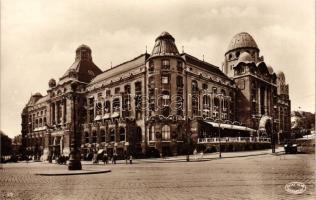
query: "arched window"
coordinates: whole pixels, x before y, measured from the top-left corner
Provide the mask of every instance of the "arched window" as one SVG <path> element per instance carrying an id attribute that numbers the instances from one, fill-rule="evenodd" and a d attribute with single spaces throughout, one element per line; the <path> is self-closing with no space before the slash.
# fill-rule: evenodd
<path id="1" fill-rule="evenodd" d="M 40 118 L 39 121 L 39 127 L 42 127 L 43 126 L 42 122 L 42 118 Z"/>
<path id="2" fill-rule="evenodd" d="M 219 101 L 218 97 L 215 97 L 214 100 L 214 106 L 219 107 Z"/>
<path id="3" fill-rule="evenodd" d="M 149 66 L 148 70 L 149 72 L 153 72 L 154 70 L 154 62 L 152 60 L 149 62 Z"/>
<path id="4" fill-rule="evenodd" d="M 106 142 L 106 135 L 105 130 L 101 129 L 100 131 L 101 137 L 101 142 Z"/>
<path id="5" fill-rule="evenodd" d="M 155 139 L 155 129 L 154 125 L 152 125 L 149 131 L 149 141 L 154 141 Z"/>
<path id="6" fill-rule="evenodd" d="M 35 128 L 39 127 L 38 126 L 38 119 L 36 119 L 35 122 Z"/>
<path id="7" fill-rule="evenodd" d="M 120 109 L 120 102 L 119 98 L 115 98 L 112 103 L 113 111 L 116 112 L 114 111 L 119 111 Z"/>
<path id="8" fill-rule="evenodd" d="M 181 76 L 177 76 L 176 81 L 177 88 L 178 87 L 183 87 L 183 77 Z"/>
<path id="9" fill-rule="evenodd" d="M 104 113 L 109 113 L 110 111 L 110 101 L 106 101 L 104 104 Z"/>
<path id="10" fill-rule="evenodd" d="M 96 131 L 93 131 L 92 139 L 92 143 L 97 143 L 97 135 Z"/>
<path id="11" fill-rule="evenodd" d="M 169 70 L 170 68 L 170 60 L 168 59 L 163 59 L 162 62 L 162 69 Z"/>
<path id="12" fill-rule="evenodd" d="M 111 128 L 110 131 L 110 141 L 113 142 L 115 141 L 115 132 L 113 128 Z"/>
<path id="13" fill-rule="evenodd" d="M 210 102 L 210 99 L 208 95 L 204 95 L 203 98 L 203 106 L 208 107 Z"/>
<path id="14" fill-rule="evenodd" d="M 153 85 L 154 83 L 155 77 L 154 76 L 150 76 L 148 79 L 148 83 L 149 85 Z"/>
<path id="15" fill-rule="evenodd" d="M 131 92 L 131 86 L 129 85 L 125 85 L 124 88 L 125 93 L 130 94 Z"/>
<path id="16" fill-rule="evenodd" d="M 142 129 L 139 127 L 137 127 L 136 130 L 136 138 L 135 139 L 137 143 L 143 142 L 142 141 Z"/>
<path id="17" fill-rule="evenodd" d="M 170 138 L 170 126 L 168 125 L 164 125 L 162 128 L 162 139 L 165 140 L 169 140 Z"/>
<path id="18" fill-rule="evenodd" d="M 236 55 L 236 58 L 239 58 L 240 52 L 238 50 L 235 55 Z"/>
<path id="19" fill-rule="evenodd" d="M 221 92 L 222 95 L 226 96 L 226 93 L 224 89 L 222 89 Z"/>
<path id="20" fill-rule="evenodd" d="M 102 115 L 102 103 L 101 102 L 97 102 L 96 105 L 96 115 Z"/>
<path id="21" fill-rule="evenodd" d="M 163 91 L 162 92 L 162 98 L 163 106 L 171 105 L 170 104 L 170 95 L 169 91 L 165 90 Z"/>
<path id="22" fill-rule="evenodd" d="M 89 133 L 87 132 L 85 132 L 85 143 L 89 143 Z"/>
<path id="23" fill-rule="evenodd" d="M 125 141 L 125 128 L 121 127 L 119 130 L 120 137 L 120 141 Z"/>
<path id="24" fill-rule="evenodd" d="M 198 85 L 197 81 L 193 80 L 192 83 L 192 92 L 197 92 L 198 90 Z"/>

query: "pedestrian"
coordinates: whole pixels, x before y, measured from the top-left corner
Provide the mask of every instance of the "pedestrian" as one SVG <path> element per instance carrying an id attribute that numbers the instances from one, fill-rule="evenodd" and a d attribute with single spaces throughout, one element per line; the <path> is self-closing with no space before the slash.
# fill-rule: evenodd
<path id="1" fill-rule="evenodd" d="M 126 152 L 124 152 L 124 156 L 126 164 L 127 164 L 127 162 L 128 156 Z"/>
<path id="2" fill-rule="evenodd" d="M 113 163 L 116 164 L 117 155 L 116 151 L 113 155 Z"/>
<path id="3" fill-rule="evenodd" d="M 103 160 L 104 164 L 108 164 L 108 156 L 106 152 L 105 152 L 103 156 Z"/>
<path id="4" fill-rule="evenodd" d="M 195 161 L 197 158 L 196 154 L 197 156 L 197 150 L 195 148 L 193 153 Z"/>
<path id="5" fill-rule="evenodd" d="M 132 164 L 132 154 L 131 156 L 130 154 L 129 159 L 130 164 Z"/>

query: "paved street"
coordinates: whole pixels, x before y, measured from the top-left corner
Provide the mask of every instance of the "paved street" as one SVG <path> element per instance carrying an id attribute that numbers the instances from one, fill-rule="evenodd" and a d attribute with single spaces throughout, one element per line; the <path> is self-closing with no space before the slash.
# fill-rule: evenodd
<path id="1" fill-rule="evenodd" d="M 47 177 L 34 174 L 43 171 L 52 171 L 67 167 L 54 164 L 42 163 L 19 163 L 2 165 L 0 186 L 2 199 L 143 199 L 256 199 L 315 199 L 315 185 L 314 181 L 315 177 L 314 171 L 315 155 L 300 154 L 292 155 L 285 155 L 277 156 L 268 154 L 255 156 L 233 158 L 215 159 L 216 158 L 201 162 L 181 162 L 177 161 L 171 162 L 152 162 L 145 162 L 139 161 L 132 165 L 125 165 L 122 161 L 115 165 L 98 165 L 84 164 L 83 169 L 111 169 L 112 173 L 89 175 L 61 176 Z M 299 195 L 290 194 L 284 190 L 284 185 L 293 181 L 303 182 L 307 187 L 307 191 Z"/>

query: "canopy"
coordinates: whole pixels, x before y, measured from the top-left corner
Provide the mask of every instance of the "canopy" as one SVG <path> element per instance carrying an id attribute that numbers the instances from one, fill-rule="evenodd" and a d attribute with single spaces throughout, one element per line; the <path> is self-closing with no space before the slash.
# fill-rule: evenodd
<path id="1" fill-rule="evenodd" d="M 104 119 L 109 119 L 110 118 L 110 114 L 109 113 L 105 113 L 107 114 L 103 114 L 105 115 L 101 118 Z"/>
<path id="2" fill-rule="evenodd" d="M 212 122 L 204 121 L 206 123 L 212 126 L 213 127 L 220 128 L 218 127 L 225 129 L 231 129 L 238 130 L 247 131 L 256 132 L 256 130 L 243 126 L 229 124 L 221 123 Z"/>
<path id="3" fill-rule="evenodd" d="M 101 115 L 97 115 L 94 120 L 97 121 L 97 120 L 101 120 Z"/>
<path id="4" fill-rule="evenodd" d="M 118 112 L 114 112 L 111 117 L 113 118 L 121 116 L 120 115 L 120 113 Z"/>

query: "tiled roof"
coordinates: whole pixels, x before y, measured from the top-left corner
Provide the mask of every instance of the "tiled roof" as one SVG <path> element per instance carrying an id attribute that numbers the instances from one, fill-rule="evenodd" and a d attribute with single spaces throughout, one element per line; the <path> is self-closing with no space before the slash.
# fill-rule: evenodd
<path id="1" fill-rule="evenodd" d="M 218 67 L 207 62 L 200 60 L 197 58 L 193 56 L 186 53 L 183 53 L 182 56 L 184 56 L 187 63 L 188 64 L 192 64 L 208 71 L 216 74 L 226 78 L 229 79 Z"/>
<path id="2" fill-rule="evenodd" d="M 99 82 L 106 79 L 122 73 L 124 72 L 132 69 L 143 64 L 145 64 L 146 59 L 149 57 L 149 54 L 142 54 L 137 57 L 131 60 L 124 62 L 105 71 L 99 75 L 94 78 L 90 83 L 89 85 Z"/>

